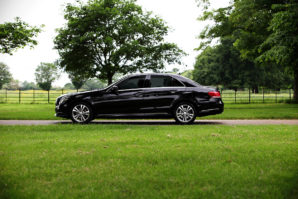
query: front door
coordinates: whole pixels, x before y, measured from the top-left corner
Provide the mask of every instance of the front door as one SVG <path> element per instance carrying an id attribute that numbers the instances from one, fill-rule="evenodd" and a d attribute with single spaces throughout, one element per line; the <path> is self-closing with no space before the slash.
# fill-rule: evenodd
<path id="1" fill-rule="evenodd" d="M 99 95 L 95 101 L 95 105 L 97 114 L 127 114 L 138 113 L 142 99 L 142 94 L 145 77 L 144 75 L 140 75 L 142 76 L 137 76 L 126 79 L 117 84 L 118 90 L 117 92 L 109 91 L 109 90 L 105 93 L 100 96 Z"/>

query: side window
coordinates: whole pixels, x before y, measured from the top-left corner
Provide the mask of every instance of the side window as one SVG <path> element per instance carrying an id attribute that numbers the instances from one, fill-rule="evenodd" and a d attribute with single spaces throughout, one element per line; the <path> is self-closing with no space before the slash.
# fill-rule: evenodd
<path id="1" fill-rule="evenodd" d="M 136 77 L 132 77 L 121 82 L 117 85 L 119 90 L 129 89 L 142 88 L 144 87 L 145 76 L 138 76 Z"/>
<path id="2" fill-rule="evenodd" d="M 151 87 L 183 87 L 184 85 L 182 84 L 177 80 L 169 76 L 153 76 L 155 75 L 151 76 L 151 81 L 150 79 Z"/>
<path id="3" fill-rule="evenodd" d="M 175 87 L 184 87 L 184 86 L 181 82 L 174 78 L 172 78 L 172 86 Z"/>

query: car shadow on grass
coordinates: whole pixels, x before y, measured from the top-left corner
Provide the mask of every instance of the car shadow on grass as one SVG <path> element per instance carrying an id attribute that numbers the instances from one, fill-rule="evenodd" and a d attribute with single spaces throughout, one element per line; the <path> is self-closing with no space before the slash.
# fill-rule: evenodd
<path id="1" fill-rule="evenodd" d="M 117 124 L 134 125 L 183 125 L 177 123 L 173 120 L 95 120 L 91 122 L 87 125 L 113 125 Z M 208 121 L 196 120 L 192 125 L 222 125 L 223 123 L 219 121 Z M 59 124 L 74 124 L 70 121 L 60 121 L 56 123 Z"/>

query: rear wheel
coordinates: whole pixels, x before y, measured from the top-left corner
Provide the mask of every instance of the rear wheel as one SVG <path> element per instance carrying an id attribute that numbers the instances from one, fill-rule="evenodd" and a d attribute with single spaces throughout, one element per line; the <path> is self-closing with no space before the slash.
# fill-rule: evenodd
<path id="1" fill-rule="evenodd" d="M 185 102 L 183 103 L 178 104 L 175 109 L 174 112 L 175 119 L 177 123 L 184 124 L 189 124 L 193 123 L 196 117 L 196 111 L 194 107 L 191 103 Z"/>
<path id="2" fill-rule="evenodd" d="M 92 108 L 88 104 L 81 102 L 82 103 L 78 103 L 73 106 L 72 105 L 71 114 L 71 119 L 74 123 L 85 124 L 89 123 L 93 118 L 93 113 Z"/>

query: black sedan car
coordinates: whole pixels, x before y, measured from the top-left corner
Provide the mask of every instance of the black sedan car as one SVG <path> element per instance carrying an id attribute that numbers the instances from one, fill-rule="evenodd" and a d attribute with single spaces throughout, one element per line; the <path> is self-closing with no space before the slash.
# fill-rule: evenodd
<path id="1" fill-rule="evenodd" d="M 224 106 L 219 91 L 208 87 L 202 86 L 195 82 L 187 78 L 178 75 L 170 74 L 161 74 L 154 73 L 150 74 L 141 74 L 129 75 L 101 90 L 96 90 L 63 95 L 57 98 L 56 103 L 56 116 L 70 119 L 75 123 L 87 123 L 96 118 L 174 118 L 178 123 L 185 124 L 193 123 L 196 117 L 209 115 L 218 114 L 223 112 Z"/>

